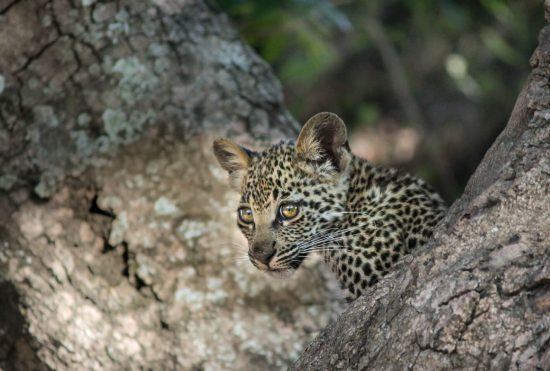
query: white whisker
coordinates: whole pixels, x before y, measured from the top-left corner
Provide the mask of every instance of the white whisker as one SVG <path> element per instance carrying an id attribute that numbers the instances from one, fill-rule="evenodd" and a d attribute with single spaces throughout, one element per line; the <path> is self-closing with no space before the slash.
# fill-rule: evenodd
<path id="1" fill-rule="evenodd" d="M 356 230 L 358 233 L 361 227 L 349 227 L 351 228 L 344 229 L 340 231 L 333 234 L 328 234 L 308 241 L 302 244 L 297 245 L 298 250 L 306 250 L 310 247 L 324 242 L 331 241 L 335 241 L 339 239 L 342 239 L 349 236 L 348 232 L 352 232 Z M 354 233 L 350 235 L 357 234 Z"/>

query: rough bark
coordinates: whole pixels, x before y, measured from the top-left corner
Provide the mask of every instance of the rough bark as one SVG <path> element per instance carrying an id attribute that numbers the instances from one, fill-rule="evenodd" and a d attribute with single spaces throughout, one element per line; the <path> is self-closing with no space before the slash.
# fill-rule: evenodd
<path id="1" fill-rule="evenodd" d="M 0 1 L 0 369 L 279 369 L 287 366 L 339 308 L 333 283 L 315 263 L 290 282 L 278 282 L 256 272 L 237 256 L 245 252 L 231 242 L 243 243 L 234 225 L 233 209 L 238 198 L 227 189 L 225 176 L 210 153 L 213 136 L 229 135 L 251 145 L 295 133 L 298 127 L 283 107 L 281 90 L 269 67 L 244 44 L 225 18 L 200 1 L 168 0 L 142 1 L 48 0 Z"/>
<path id="2" fill-rule="evenodd" d="M 437 231 L 433 242 L 415 253 L 396 270 L 354 303 L 307 348 L 293 367 L 297 370 L 342 369 L 541 369 L 550 369 L 550 133 L 550 26 L 546 26 L 539 35 L 539 45 L 531 59 L 533 71 L 518 99 L 506 128 L 497 139 L 470 180 L 463 196 L 455 203 Z M 546 16 L 549 20 L 550 3 L 546 2 Z"/>

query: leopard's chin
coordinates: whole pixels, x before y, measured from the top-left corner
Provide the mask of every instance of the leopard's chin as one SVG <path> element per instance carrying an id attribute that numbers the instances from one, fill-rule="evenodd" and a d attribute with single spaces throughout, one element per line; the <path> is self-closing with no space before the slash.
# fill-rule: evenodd
<path id="1" fill-rule="evenodd" d="M 283 269 L 270 269 L 263 271 L 266 273 L 270 276 L 275 278 L 282 279 L 286 279 L 292 276 L 296 271 L 296 269 L 290 268 L 287 268 Z"/>

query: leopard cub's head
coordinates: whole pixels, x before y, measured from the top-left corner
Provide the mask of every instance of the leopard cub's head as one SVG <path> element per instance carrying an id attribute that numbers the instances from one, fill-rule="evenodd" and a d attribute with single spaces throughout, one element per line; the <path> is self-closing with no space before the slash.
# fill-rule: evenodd
<path id="1" fill-rule="evenodd" d="M 261 152 L 254 152 L 238 145 L 227 139 L 217 139 L 213 145 L 214 152 L 220 164 L 229 174 L 232 187 L 241 193 L 241 197 L 237 212 L 237 224 L 248 241 L 249 249 L 248 254 L 253 265 L 259 269 L 277 277 L 286 277 L 291 275 L 311 252 L 329 247 L 330 241 L 326 241 L 321 238 L 343 214 L 351 156 L 347 142 L 345 125 L 339 117 L 331 113 L 319 113 L 308 120 L 296 141 L 283 142 L 272 146 Z"/>

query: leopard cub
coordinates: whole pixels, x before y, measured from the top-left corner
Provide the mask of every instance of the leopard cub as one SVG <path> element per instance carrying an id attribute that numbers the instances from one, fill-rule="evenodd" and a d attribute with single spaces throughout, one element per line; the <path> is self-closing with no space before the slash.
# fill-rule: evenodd
<path id="1" fill-rule="evenodd" d="M 237 213 L 238 226 L 248 241 L 250 262 L 260 270 L 277 277 L 287 277 L 297 270 L 311 252 L 321 253 L 351 299 L 358 297 L 367 287 L 377 283 L 403 255 L 430 239 L 434 227 L 445 213 L 444 203 L 440 196 L 422 180 L 394 169 L 380 168 L 352 154 L 348 145 L 345 123 L 333 113 L 320 113 L 307 120 L 296 141 L 286 141 L 272 146 L 261 152 L 254 152 L 225 139 L 217 139 L 212 146 L 220 165 L 229 173 L 231 184 L 241 195 Z"/>

